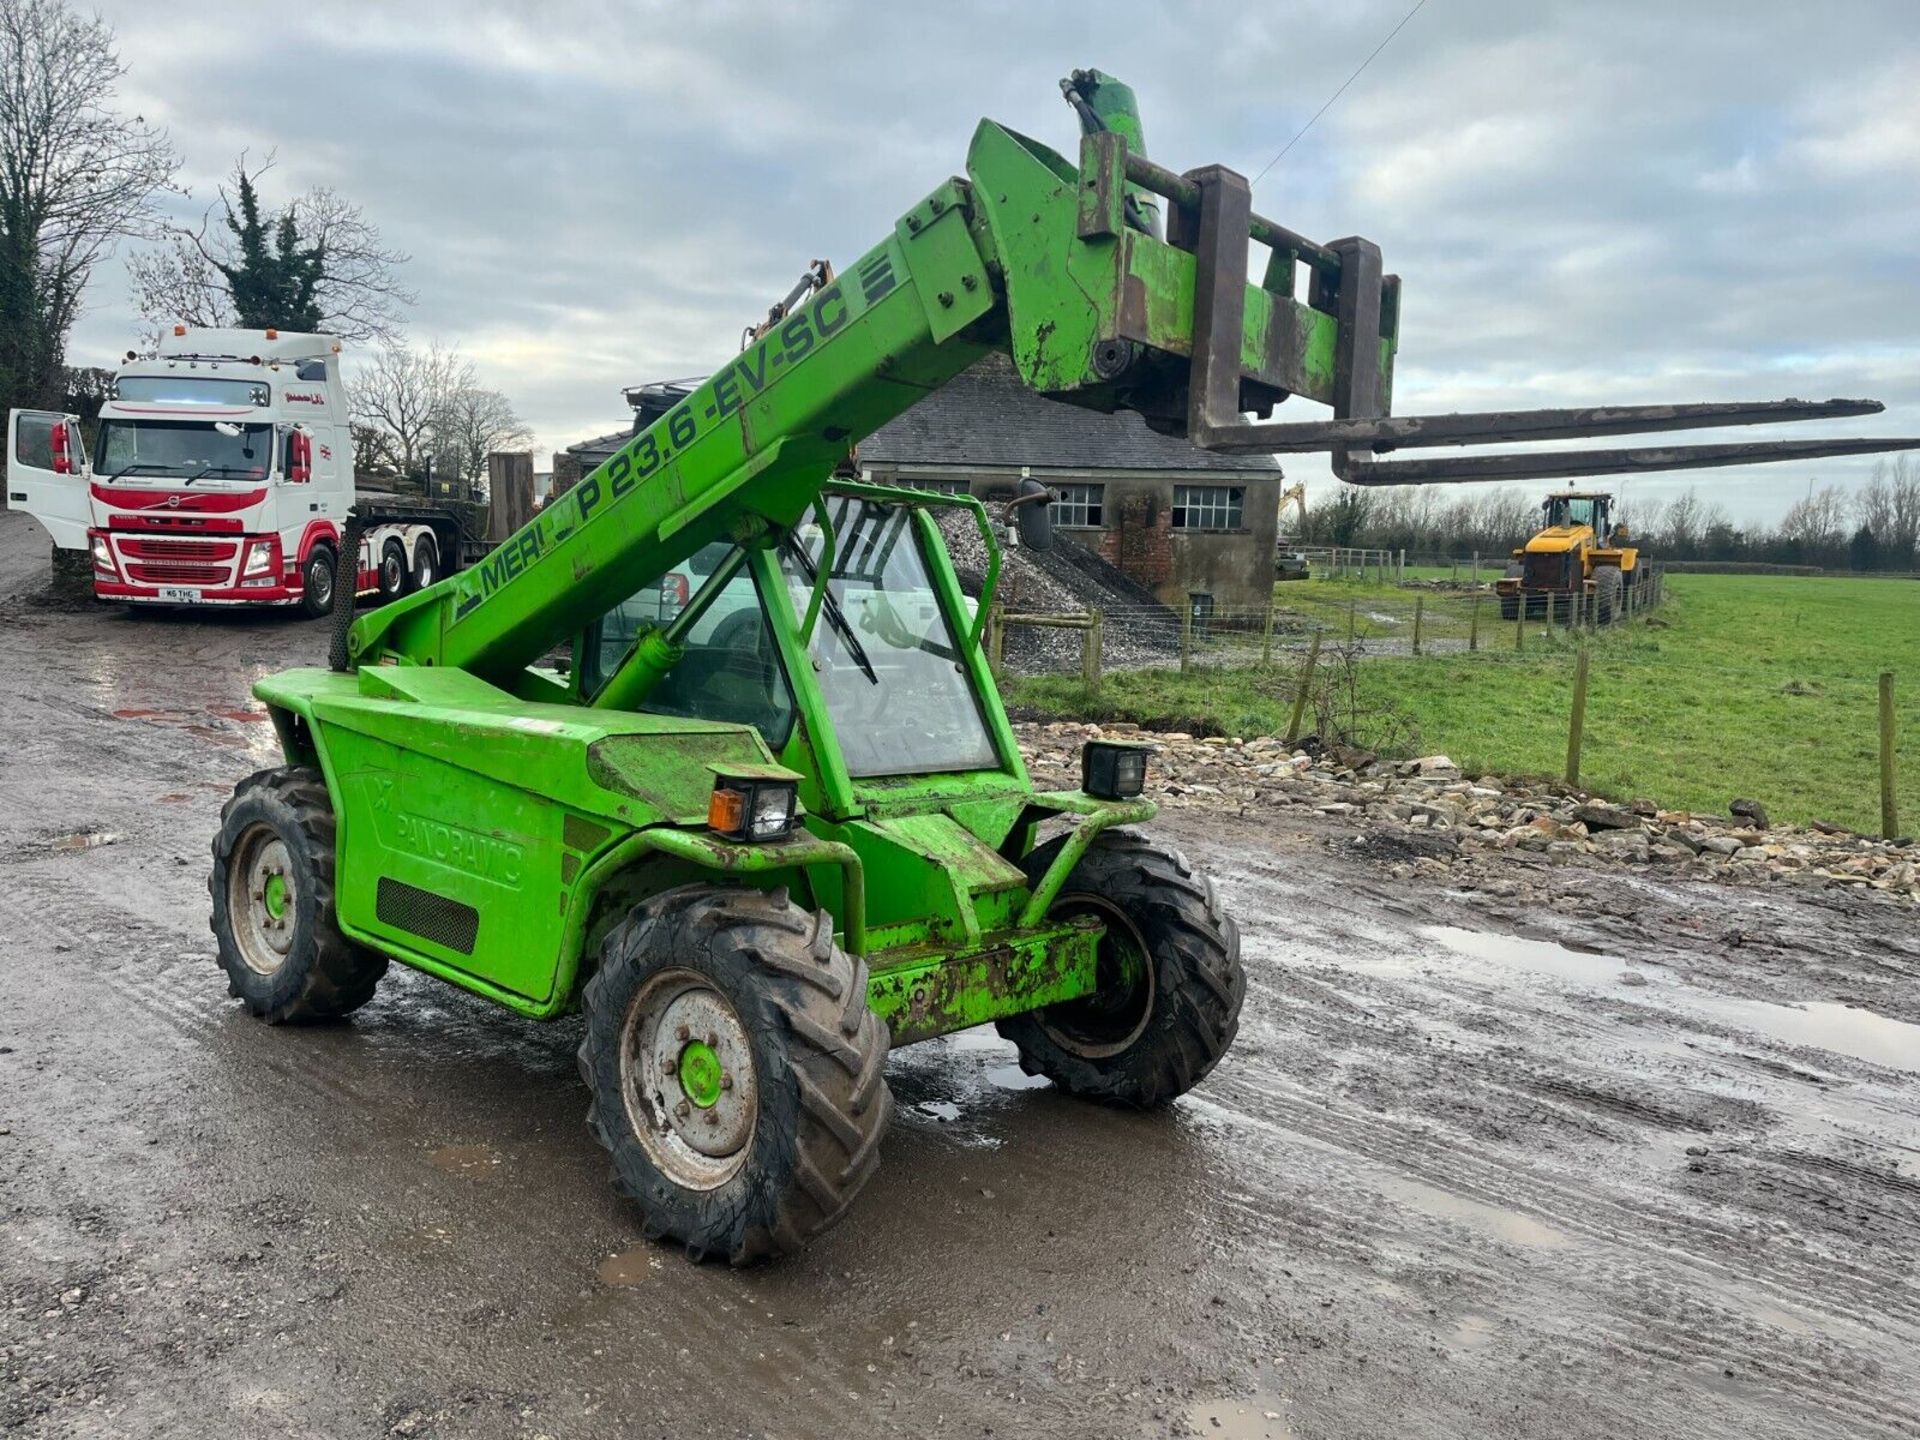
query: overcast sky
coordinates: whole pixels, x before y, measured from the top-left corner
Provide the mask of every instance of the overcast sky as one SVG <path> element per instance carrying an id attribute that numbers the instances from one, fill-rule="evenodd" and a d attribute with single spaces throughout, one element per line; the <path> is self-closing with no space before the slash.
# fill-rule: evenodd
<path id="1" fill-rule="evenodd" d="M 960 170 L 973 123 L 986 114 L 1072 153 L 1077 133 L 1056 81 L 1074 67 L 1099 66 L 1136 86 L 1153 157 L 1177 170 L 1216 161 L 1255 175 L 1411 7 L 1412 0 L 1248 4 L 834 3 L 458 3 L 159 6 L 103 0 L 131 73 L 122 100 L 172 131 L 196 218 L 241 150 L 278 153 L 269 199 L 328 184 L 361 203 L 391 243 L 411 254 L 412 335 L 457 344 L 536 429 L 540 454 L 624 423 L 623 384 L 711 369 L 814 255 L 849 262 L 938 181 Z M 1255 190 L 1256 208 L 1315 238 L 1369 235 L 1404 282 L 1397 412 L 1608 401 L 1875 396 L 1889 412 L 1834 433 L 1920 434 L 1920 0 L 1431 1 Z M 1714 472 L 1699 479 L 1740 518 L 1772 519 L 1815 478 L 1856 483 L 1871 460 Z M 135 330 L 125 275 L 116 261 L 97 273 L 69 353 L 73 364 L 110 364 Z M 1292 456 L 1287 468 L 1329 495 L 1324 464 Z M 1684 490 L 1686 477 L 1633 481 L 1634 498 Z"/>

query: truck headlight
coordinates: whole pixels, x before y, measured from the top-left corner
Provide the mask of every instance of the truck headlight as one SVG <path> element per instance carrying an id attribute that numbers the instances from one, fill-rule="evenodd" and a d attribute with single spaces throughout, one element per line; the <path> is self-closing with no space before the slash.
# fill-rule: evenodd
<path id="1" fill-rule="evenodd" d="M 726 839 L 749 842 L 782 839 L 792 832 L 798 822 L 797 775 L 777 766 L 734 766 L 725 768 L 714 767 L 716 778 L 710 800 L 708 818 L 709 828 Z"/>
<path id="2" fill-rule="evenodd" d="M 278 569 L 277 542 L 272 539 L 259 539 L 250 543 L 242 573 L 243 577 L 271 574 Z"/>
<path id="3" fill-rule="evenodd" d="M 1084 744 L 1082 756 L 1082 790 L 1098 798 L 1115 800 L 1136 797 L 1143 793 L 1148 755 L 1154 747 L 1148 743 L 1093 740 Z"/>
<path id="4" fill-rule="evenodd" d="M 96 534 L 91 537 L 91 551 L 93 564 L 96 569 L 110 576 L 118 574 L 113 558 L 110 545 L 104 536 Z"/>

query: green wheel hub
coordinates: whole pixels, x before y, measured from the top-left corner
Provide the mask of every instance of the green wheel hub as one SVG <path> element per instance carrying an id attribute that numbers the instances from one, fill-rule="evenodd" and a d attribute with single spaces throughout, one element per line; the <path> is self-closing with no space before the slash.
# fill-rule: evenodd
<path id="1" fill-rule="evenodd" d="M 276 921 L 284 920 L 288 899 L 288 889 L 284 875 L 279 873 L 270 873 L 267 878 L 263 891 L 263 904 L 269 916 Z"/>
<path id="2" fill-rule="evenodd" d="M 695 1040 L 686 1045 L 681 1055 L 678 1068 L 678 1076 L 683 1093 L 693 1104 L 703 1109 L 710 1109 L 718 1102 L 722 1093 L 723 1066 L 716 1052 L 703 1041 Z"/>

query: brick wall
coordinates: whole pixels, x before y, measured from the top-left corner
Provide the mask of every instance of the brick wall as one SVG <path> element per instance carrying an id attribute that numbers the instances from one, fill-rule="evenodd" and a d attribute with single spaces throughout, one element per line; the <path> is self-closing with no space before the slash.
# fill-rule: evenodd
<path id="1" fill-rule="evenodd" d="M 1131 578 L 1156 589 L 1172 579 L 1173 563 L 1169 507 L 1150 495 L 1136 494 L 1124 497 L 1115 508 L 1118 512 L 1107 516 L 1107 527 L 1100 536 L 1098 549 L 1103 557 Z"/>

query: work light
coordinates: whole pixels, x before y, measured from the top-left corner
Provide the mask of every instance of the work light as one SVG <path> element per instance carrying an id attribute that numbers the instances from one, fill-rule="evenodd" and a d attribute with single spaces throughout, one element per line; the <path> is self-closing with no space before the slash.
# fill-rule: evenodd
<path id="1" fill-rule="evenodd" d="M 715 767 L 716 780 L 709 800 L 708 827 L 723 838 L 748 842 L 782 839 L 793 831 L 798 820 L 797 776 L 776 767 L 736 767 L 724 770 Z"/>
<path id="2" fill-rule="evenodd" d="M 1084 745 L 1082 755 L 1082 790 L 1098 798 L 1118 800 L 1137 796 L 1143 793 L 1148 755 L 1154 747 L 1149 743 L 1090 740 Z"/>

